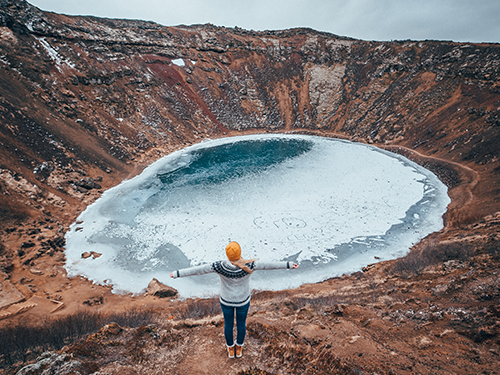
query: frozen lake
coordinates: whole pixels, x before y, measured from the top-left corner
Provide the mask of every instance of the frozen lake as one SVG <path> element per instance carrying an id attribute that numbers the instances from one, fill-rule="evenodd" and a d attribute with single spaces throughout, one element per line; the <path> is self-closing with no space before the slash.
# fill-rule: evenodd
<path id="1" fill-rule="evenodd" d="M 301 268 L 293 271 L 258 271 L 252 277 L 253 289 L 278 290 L 297 286 L 360 270 L 363 266 L 381 260 L 392 259 L 406 254 L 411 246 L 430 233 L 443 228 L 443 216 L 450 201 L 446 188 L 434 174 L 401 156 L 367 145 L 334 139 L 309 136 L 275 135 L 253 135 L 206 141 L 171 154 L 154 163 L 140 175 L 107 191 L 78 218 L 83 224 L 73 224 L 66 237 L 67 270 L 71 276 L 82 275 L 100 284 L 112 284 L 115 292 L 141 293 L 154 277 L 178 290 L 182 297 L 201 297 L 213 295 L 218 292 L 218 275 L 207 275 L 172 280 L 167 276 L 171 271 L 225 258 L 224 248 L 229 241 L 240 242 L 244 258 L 257 258 L 267 261 L 290 260 L 301 263 Z M 82 259 L 81 254 L 87 251 L 101 253 L 102 257 Z"/>

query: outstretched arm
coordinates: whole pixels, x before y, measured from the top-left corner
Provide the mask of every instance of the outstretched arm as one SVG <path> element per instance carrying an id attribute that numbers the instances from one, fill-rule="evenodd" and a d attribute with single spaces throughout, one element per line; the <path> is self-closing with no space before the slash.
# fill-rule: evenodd
<path id="1" fill-rule="evenodd" d="M 178 270 L 174 271 L 169 274 L 171 278 L 186 277 L 186 276 L 201 275 L 213 272 L 212 264 L 204 264 L 206 265 L 197 266 Z"/>
<path id="2" fill-rule="evenodd" d="M 300 266 L 296 263 L 290 262 L 267 262 L 255 261 L 253 269 L 256 270 L 263 270 L 284 269 L 296 269 Z"/>

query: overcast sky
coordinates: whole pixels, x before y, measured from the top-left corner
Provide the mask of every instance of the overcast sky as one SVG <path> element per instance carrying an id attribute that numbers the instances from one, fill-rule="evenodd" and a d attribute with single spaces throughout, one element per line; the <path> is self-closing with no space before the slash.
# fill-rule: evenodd
<path id="1" fill-rule="evenodd" d="M 218 26 L 239 27 L 250 30 L 278 30 L 299 27 L 308 27 L 321 31 L 326 31 L 334 34 L 367 40 L 400 40 L 404 39 L 421 40 L 428 39 L 467 42 L 500 42 L 500 0 L 27 0 L 32 4 L 44 10 L 73 15 L 92 15 L 101 17 L 138 19 L 154 21 L 167 26 L 211 23 Z"/>

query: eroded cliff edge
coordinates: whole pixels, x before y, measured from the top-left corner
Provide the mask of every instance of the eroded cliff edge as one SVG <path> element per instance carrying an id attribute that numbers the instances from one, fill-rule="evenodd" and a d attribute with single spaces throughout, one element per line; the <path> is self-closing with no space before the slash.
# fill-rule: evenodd
<path id="1" fill-rule="evenodd" d="M 251 132 L 303 132 L 365 142 L 402 153 L 434 171 L 450 189 L 452 203 L 446 217 L 447 228 L 434 236 L 431 241 L 467 241 L 495 247 L 498 242 L 498 218 L 492 215 L 500 210 L 499 188 L 500 118 L 499 45 L 425 41 L 366 42 L 305 29 L 258 32 L 205 25 L 168 27 L 149 22 L 66 16 L 43 12 L 24 1 L 0 0 L 0 219 L 2 223 L 1 272 L 7 289 L 15 285 L 22 295 L 9 293 L 13 301 L 39 296 L 62 301 L 70 300 L 69 283 L 62 272 L 64 232 L 80 211 L 97 198 L 103 190 L 140 171 L 146 165 L 172 151 L 201 140 Z M 99 294 L 89 285 L 78 289 L 78 304 L 66 304 L 65 313 L 71 313 Z M 498 282 L 493 287 L 491 304 L 498 304 Z M 499 328 L 489 329 L 494 338 Z M 490 265 L 488 256 L 483 262 Z"/>

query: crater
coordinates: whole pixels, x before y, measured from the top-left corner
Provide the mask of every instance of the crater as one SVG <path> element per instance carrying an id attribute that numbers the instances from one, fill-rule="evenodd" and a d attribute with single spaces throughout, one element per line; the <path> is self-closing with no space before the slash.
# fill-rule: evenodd
<path id="1" fill-rule="evenodd" d="M 312 136 L 284 135 L 252 135 L 206 141 L 173 153 L 151 165 L 142 174 L 107 191 L 77 219 L 84 222 L 73 226 L 67 235 L 67 268 L 70 276 L 83 275 L 98 283 L 113 284 L 113 291 L 139 293 L 145 289 L 152 278 L 176 288 L 182 297 L 202 297 L 215 294 L 218 290 L 218 278 L 211 275 L 171 280 L 167 275 L 173 270 L 223 259 L 225 246 L 230 241 L 239 241 L 245 258 L 257 258 L 264 261 L 292 261 L 301 263 L 301 267 L 291 275 L 289 271 L 257 272 L 252 277 L 253 289 L 279 290 L 319 281 L 359 270 L 368 264 L 401 256 L 408 252 L 411 246 L 430 233 L 443 228 L 443 216 L 450 201 L 446 188 L 433 173 L 401 156 L 368 145 L 346 141 Z M 102 257 L 82 259 L 81 254 L 90 250 L 101 253 Z"/>

